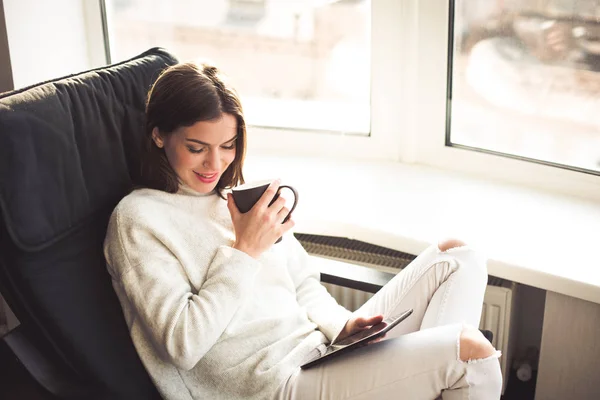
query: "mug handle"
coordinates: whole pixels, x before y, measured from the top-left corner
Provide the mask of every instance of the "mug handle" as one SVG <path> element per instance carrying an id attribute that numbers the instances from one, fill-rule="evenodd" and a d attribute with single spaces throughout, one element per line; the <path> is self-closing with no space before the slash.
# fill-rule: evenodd
<path id="1" fill-rule="evenodd" d="M 293 192 L 294 196 L 294 201 L 293 205 L 285 219 L 284 219 L 282 223 L 284 223 L 288 221 L 292 213 L 296 207 L 298 200 L 298 194 L 296 190 L 291 186 L 287 185 L 280 185 L 278 189 L 277 194 L 277 198 L 279 197 L 281 189 L 286 188 L 290 189 Z"/>

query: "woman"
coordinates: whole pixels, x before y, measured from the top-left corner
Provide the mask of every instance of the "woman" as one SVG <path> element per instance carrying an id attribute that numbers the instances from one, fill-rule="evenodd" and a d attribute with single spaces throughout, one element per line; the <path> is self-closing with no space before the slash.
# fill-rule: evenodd
<path id="1" fill-rule="evenodd" d="M 306 253 L 290 233 L 277 245 L 275 241 L 293 227 L 293 218 L 282 224 L 288 213 L 283 198 L 270 205 L 279 183 L 274 181 L 251 211 L 241 215 L 227 189 L 243 182 L 242 169 L 246 143 L 246 129 L 239 98 L 214 67 L 180 64 L 164 70 L 150 91 L 146 111 L 146 158 L 143 170 L 143 189 L 134 190 L 119 203 L 111 217 L 105 243 L 107 263 L 137 351 L 162 396 L 167 399 L 309 399 L 378 398 L 433 399 L 441 393 L 444 399 L 499 399 L 501 382 L 498 353 L 474 326 L 478 324 L 487 277 L 484 260 L 457 241 L 446 241 L 425 251 L 355 314 L 338 305 L 319 282 L 319 273 L 312 268 Z M 380 322 L 384 315 L 394 315 L 413 307 L 414 314 L 387 334 L 389 339 L 304 371 L 298 367 L 324 350 L 327 344 Z"/>

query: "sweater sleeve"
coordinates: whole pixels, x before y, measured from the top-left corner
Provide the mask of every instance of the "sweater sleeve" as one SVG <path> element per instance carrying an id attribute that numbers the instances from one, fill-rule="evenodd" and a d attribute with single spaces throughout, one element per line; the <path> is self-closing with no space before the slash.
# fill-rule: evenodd
<path id="1" fill-rule="evenodd" d="M 260 264 L 245 253 L 227 246 L 220 246 L 207 266 L 199 263 L 198 267 L 207 269 L 205 281 L 198 290 L 193 288 L 178 259 L 152 230 L 121 217 L 116 209 L 110 222 L 105 243 L 105 255 L 113 276 L 113 284 L 124 293 L 135 316 L 141 320 L 142 325 L 166 360 L 181 369 L 191 370 L 217 341 L 243 301 L 244 294 L 252 285 Z"/>
<path id="2" fill-rule="evenodd" d="M 351 312 L 339 305 L 335 299 L 331 296 L 320 282 L 320 272 L 311 264 L 309 256 L 301 245 L 291 234 L 283 239 L 288 241 L 288 268 L 296 289 L 296 295 L 298 303 L 306 309 L 309 319 L 314 322 L 331 342 L 342 329 L 351 315 Z"/>

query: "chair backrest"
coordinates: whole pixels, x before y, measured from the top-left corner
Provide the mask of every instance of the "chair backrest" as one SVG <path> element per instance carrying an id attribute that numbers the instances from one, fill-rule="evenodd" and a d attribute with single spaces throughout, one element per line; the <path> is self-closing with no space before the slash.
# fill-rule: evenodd
<path id="1" fill-rule="evenodd" d="M 139 163 L 145 104 L 148 89 L 164 68 L 178 61 L 164 50 L 155 48 L 125 62 L 61 78 L 0 95 L 0 290 L 20 321 L 36 334 L 36 339 L 55 359 L 106 394 L 107 398 L 154 398 L 158 396 L 135 351 L 119 304 L 106 269 L 102 247 L 109 216 L 120 199 L 128 193 L 139 174 Z"/>

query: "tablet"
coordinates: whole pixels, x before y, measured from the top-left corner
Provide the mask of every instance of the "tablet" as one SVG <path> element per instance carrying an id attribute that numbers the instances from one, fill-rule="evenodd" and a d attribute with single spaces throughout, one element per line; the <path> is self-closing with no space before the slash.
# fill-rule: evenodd
<path id="1" fill-rule="evenodd" d="M 331 344 L 327 347 L 325 353 L 309 361 L 301 366 L 302 370 L 312 367 L 341 354 L 364 346 L 383 336 L 389 331 L 412 314 L 413 310 L 410 309 L 398 315 L 392 317 L 386 318 L 380 323 L 369 328 L 358 332 L 346 338 Z"/>

